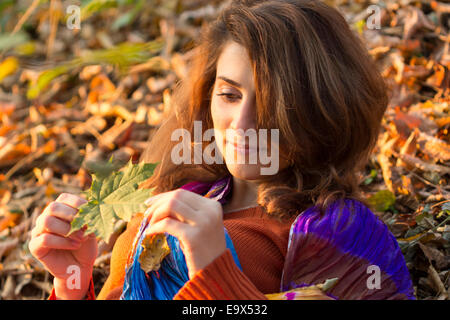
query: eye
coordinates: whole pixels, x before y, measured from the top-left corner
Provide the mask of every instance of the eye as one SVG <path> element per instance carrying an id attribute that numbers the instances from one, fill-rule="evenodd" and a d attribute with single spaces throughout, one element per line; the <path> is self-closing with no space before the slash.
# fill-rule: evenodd
<path id="1" fill-rule="evenodd" d="M 233 103 L 240 99 L 240 96 L 232 93 L 219 93 L 221 94 L 217 94 L 217 96 L 221 96 L 224 101 L 229 103 Z"/>

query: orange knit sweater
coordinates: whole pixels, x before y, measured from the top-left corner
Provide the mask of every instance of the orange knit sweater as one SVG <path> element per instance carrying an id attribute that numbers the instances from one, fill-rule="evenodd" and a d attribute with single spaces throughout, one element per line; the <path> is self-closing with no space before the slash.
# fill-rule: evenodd
<path id="1" fill-rule="evenodd" d="M 197 272 L 194 277 L 187 282 L 174 297 L 175 300 L 191 300 L 212 299 L 216 300 L 229 299 L 268 299 L 264 294 L 280 292 L 280 283 L 287 247 L 290 228 L 295 218 L 294 216 L 287 222 L 282 223 L 268 216 L 262 207 L 258 206 L 224 214 L 224 224 L 232 240 L 243 271 L 238 268 L 233 259 L 229 249 L 203 269 Z M 112 300 L 119 299 L 122 292 L 125 274 L 125 267 L 128 255 L 144 215 L 140 212 L 128 223 L 127 228 L 118 238 L 113 248 L 109 276 L 97 298 L 101 300 Z M 87 299 L 94 299 L 93 292 L 93 284 L 91 280 L 91 287 Z M 49 299 L 55 299 L 54 289 Z"/>
<path id="2" fill-rule="evenodd" d="M 229 249 L 225 250 L 221 255 L 187 281 L 173 298 L 180 300 L 194 300 L 211 299 L 218 300 L 233 299 L 238 300 L 267 299 L 266 294 L 285 292 L 270 298 L 293 299 L 295 294 L 283 290 L 322 283 L 327 279 L 338 278 L 338 282 L 327 293 L 317 292 L 313 299 L 370 299 L 379 300 L 414 299 L 412 283 L 400 249 L 393 236 L 383 222 L 361 203 L 348 201 L 343 211 L 333 207 L 322 217 L 319 211 L 311 210 L 302 213 L 293 233 L 289 233 L 296 216 L 283 223 L 269 217 L 261 206 L 224 214 L 224 224 L 227 229 L 242 267 L 242 272 L 236 265 Z M 115 244 L 112 253 L 110 274 L 97 299 L 119 299 L 121 295 L 125 276 L 125 267 L 129 253 L 143 217 L 138 213 L 130 222 Z M 372 289 L 368 285 L 370 274 L 366 271 L 374 265 L 380 267 L 379 282 L 379 289 Z M 92 279 L 87 298 L 95 299 Z M 290 236 L 293 240 L 291 249 L 287 253 L 287 245 Z M 54 289 L 49 299 L 56 299 Z M 284 272 L 284 277 L 281 287 L 281 276 Z M 285 266 L 285 261 L 290 261 L 289 265 Z"/>
<path id="3" fill-rule="evenodd" d="M 231 238 L 241 264 L 243 273 L 235 264 L 229 249 L 199 272 L 183 286 L 174 298 L 182 300 L 187 299 L 267 299 L 263 294 L 279 292 L 281 277 L 291 224 L 295 218 L 285 223 L 281 223 L 267 216 L 261 206 L 224 214 L 224 224 Z M 119 299 L 123 286 L 125 274 L 125 266 L 128 254 L 143 217 L 142 213 L 138 214 L 129 223 L 126 230 L 118 239 L 113 249 L 111 261 L 111 272 L 97 299 Z"/>

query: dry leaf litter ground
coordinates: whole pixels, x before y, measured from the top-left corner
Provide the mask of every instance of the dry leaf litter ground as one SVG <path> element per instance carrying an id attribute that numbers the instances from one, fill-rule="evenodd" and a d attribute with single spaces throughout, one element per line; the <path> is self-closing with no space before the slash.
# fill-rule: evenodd
<path id="1" fill-rule="evenodd" d="M 148 139 L 158 127 L 169 107 L 175 82 L 185 77 L 192 51 L 192 40 L 196 39 L 202 25 L 213 19 L 226 2 L 197 0 L 145 1 L 110 1 L 111 7 L 94 5 L 103 1 L 83 1 L 81 30 L 69 30 L 64 21 L 65 3 L 59 0 L 31 1 L 7 1 L 1 6 L 0 35 L 0 299 L 46 299 L 51 291 L 52 277 L 28 252 L 28 242 L 35 219 L 62 191 L 77 194 L 91 185 L 90 169 L 112 156 L 125 162 L 130 159 L 137 161 L 145 148 Z M 399 242 L 411 274 L 417 299 L 449 299 L 450 269 L 450 186 L 450 114 L 449 110 L 450 62 L 450 1 L 326 1 L 338 7 L 354 30 L 361 36 L 389 86 L 390 100 L 377 146 L 361 180 L 362 187 L 377 214 L 383 219 Z M 109 262 L 114 241 L 124 228 L 125 223 L 118 223 L 110 243 L 100 242 L 94 273 L 97 294 L 109 273 Z M 374 3 L 380 11 L 380 29 L 373 29 L 366 23 L 372 15 L 366 9 Z M 13 35 L 19 44 L 5 48 L 1 35 Z M 121 52 L 122 60 L 117 61 L 117 52 Z M 119 46 L 127 41 L 132 47 Z"/>

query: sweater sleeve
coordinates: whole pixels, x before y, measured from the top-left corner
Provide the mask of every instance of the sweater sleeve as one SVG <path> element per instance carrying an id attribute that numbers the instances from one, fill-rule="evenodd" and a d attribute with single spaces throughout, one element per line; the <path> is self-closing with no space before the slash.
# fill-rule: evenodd
<path id="1" fill-rule="evenodd" d="M 175 296 L 173 300 L 269 300 L 335 300 L 318 288 L 308 288 L 308 290 L 292 290 L 288 292 L 265 294 L 258 290 L 248 277 L 236 266 L 230 250 L 226 249 L 224 253 L 203 269 L 196 273 L 178 292 Z"/>
<path id="2" fill-rule="evenodd" d="M 354 300 L 364 299 L 379 300 L 415 299 L 412 283 L 403 255 L 395 238 L 381 219 L 376 216 L 365 205 L 358 201 L 347 199 L 341 202 L 336 202 L 327 208 L 324 216 L 314 207 L 307 210 L 298 216 L 291 229 L 282 280 L 282 290 L 287 290 L 322 283 L 328 279 L 338 278 L 337 283 L 326 293 L 337 299 Z"/>
<path id="3" fill-rule="evenodd" d="M 259 291 L 246 275 L 238 268 L 234 261 L 230 250 L 226 249 L 223 253 L 207 266 L 203 269 L 199 271 L 188 281 L 184 285 L 175 296 L 173 300 L 266 300 L 267 298 L 263 293 Z"/>
<path id="4" fill-rule="evenodd" d="M 91 277 L 89 286 L 88 291 L 84 300 L 96 300 L 94 287 L 93 278 Z M 50 295 L 48 299 L 49 300 L 57 300 L 56 294 L 55 292 L 55 288 L 53 287 Z"/>

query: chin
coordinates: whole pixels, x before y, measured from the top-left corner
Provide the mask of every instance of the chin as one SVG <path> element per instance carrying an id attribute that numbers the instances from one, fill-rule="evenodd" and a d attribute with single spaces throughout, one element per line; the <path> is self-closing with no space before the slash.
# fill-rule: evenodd
<path id="1" fill-rule="evenodd" d="M 227 167 L 232 176 L 242 180 L 257 180 L 261 178 L 261 174 L 260 167 L 259 165 L 239 164 L 234 164 L 228 165 L 227 163 Z"/>

